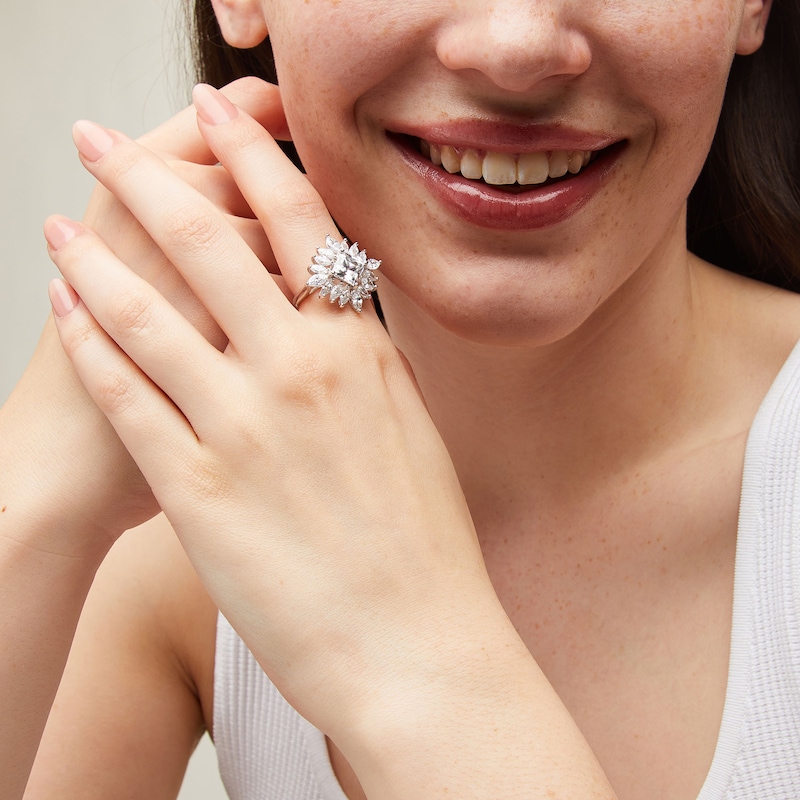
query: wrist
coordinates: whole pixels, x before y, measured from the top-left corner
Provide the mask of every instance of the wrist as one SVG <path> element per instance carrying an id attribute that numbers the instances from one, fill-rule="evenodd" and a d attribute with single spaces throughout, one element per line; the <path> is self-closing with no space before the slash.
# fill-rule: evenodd
<path id="1" fill-rule="evenodd" d="M 367 794 L 392 800 L 396 797 L 436 798 L 445 796 L 498 798 L 502 795 L 471 794 L 463 784 L 471 785 L 470 770 L 476 770 L 486 777 L 507 758 L 526 757 L 525 748 L 516 746 L 529 735 L 525 716 L 532 714 L 532 704 L 526 701 L 531 686 L 543 680 L 532 658 L 513 631 L 509 634 L 501 627 L 492 631 L 477 629 L 470 635 L 451 632 L 445 637 L 446 646 L 431 649 L 426 657 L 407 660 L 407 671 L 378 692 L 367 692 L 330 735 L 353 768 Z M 494 763 L 483 765 L 485 758 Z"/>
<path id="2" fill-rule="evenodd" d="M 457 797 L 467 800 L 509 800 L 521 797 L 591 797 L 614 800 L 614 793 L 596 758 L 573 719 L 504 614 L 493 629 L 477 628 L 453 637 L 438 652 L 445 657 L 421 670 L 412 668 L 408 676 L 383 693 L 368 697 L 331 736 L 354 770 L 367 796 L 392 800 L 413 797 L 423 800 Z"/>
<path id="3" fill-rule="evenodd" d="M 144 521 L 158 511 L 149 489 L 110 425 L 85 392 L 48 324 L 34 358 L 16 388 L 0 411 L 0 509 L 6 509 L 0 516 L 1 531 L 15 538 L 36 539 L 46 549 L 48 538 L 58 550 L 74 545 L 78 552 L 105 552 L 123 531 Z"/>
<path id="4" fill-rule="evenodd" d="M 425 619 L 410 627 L 407 640 L 395 639 L 389 655 L 384 652 L 375 655 L 371 662 L 352 671 L 345 702 L 331 723 L 330 735 L 344 751 L 353 748 L 380 749 L 383 741 L 390 747 L 405 739 L 418 740 L 421 725 L 426 730 L 436 729 L 445 736 L 452 721 L 473 714 L 480 716 L 487 709 L 496 710 L 505 703 L 524 694 L 522 688 L 532 679 L 541 680 L 541 672 L 502 608 L 490 586 L 490 594 L 477 593 L 468 602 L 462 594 L 456 602 L 448 603 L 446 609 L 429 609 Z"/>
<path id="5" fill-rule="evenodd" d="M 58 493 L 40 485 L 20 488 L 15 486 L 13 481 L 3 478 L 0 482 L 0 540 L 8 553 L 22 547 L 22 552 L 36 553 L 51 558 L 56 562 L 60 560 L 75 561 L 74 567 L 81 570 L 80 563 L 93 574 L 109 551 L 117 537 L 91 519 L 91 515 L 81 510 L 67 508 L 67 504 L 62 502 Z M 0 471 L 5 466 L 0 462 Z"/>

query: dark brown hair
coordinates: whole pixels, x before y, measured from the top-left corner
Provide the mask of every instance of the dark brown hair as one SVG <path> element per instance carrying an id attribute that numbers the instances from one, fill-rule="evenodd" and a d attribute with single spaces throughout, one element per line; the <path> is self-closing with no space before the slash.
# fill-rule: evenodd
<path id="1" fill-rule="evenodd" d="M 706 163 L 689 200 L 688 238 L 690 247 L 703 258 L 734 271 L 794 290 L 800 290 L 800 4 L 795 0 L 774 0 L 763 47 L 752 56 L 735 56 L 716 136 Z"/>
<path id="2" fill-rule="evenodd" d="M 689 198 L 688 239 L 690 249 L 707 260 L 732 271 L 800 291 L 800 4 L 794 0 L 774 0 L 764 44 L 755 54 L 734 59 L 718 128 L 706 164 Z M 278 82 L 269 40 L 250 50 L 238 50 L 224 43 L 209 0 L 188 0 L 193 3 L 193 56 L 197 79 L 219 87 L 239 77 L 254 75 L 272 82 Z M 299 158 L 290 143 L 284 148 L 299 166 Z"/>

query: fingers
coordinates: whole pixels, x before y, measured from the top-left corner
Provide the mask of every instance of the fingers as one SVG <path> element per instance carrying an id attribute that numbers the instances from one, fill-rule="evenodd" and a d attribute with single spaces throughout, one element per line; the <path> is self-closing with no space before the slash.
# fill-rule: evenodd
<path id="1" fill-rule="evenodd" d="M 206 196 L 215 206 L 228 215 L 245 218 L 254 219 L 255 215 L 243 197 L 240 191 L 225 168 L 218 164 L 211 166 L 197 164 L 193 162 L 170 160 L 165 162 L 180 178 Z"/>
<path id="2" fill-rule="evenodd" d="M 115 397 L 111 412 L 139 395 L 147 384 L 153 392 L 152 383 L 162 389 L 190 420 L 195 421 L 208 414 L 207 403 L 214 387 L 210 375 L 227 375 L 225 356 L 206 341 L 201 334 L 148 283 L 130 271 L 90 229 L 62 217 L 50 217 L 44 225 L 51 257 L 69 283 L 77 292 L 91 317 L 80 313 L 59 328 L 61 334 L 66 333 L 70 356 L 81 349 L 80 358 L 85 367 L 90 367 L 85 352 L 92 353 L 93 372 L 87 369 L 88 381 L 84 380 L 91 392 L 92 381 L 101 398 L 101 407 L 107 412 L 110 392 L 98 388 L 97 373 L 116 376 L 111 382 L 106 376 L 100 383 L 106 386 L 125 386 L 125 399 Z M 130 358 L 123 358 L 109 339 Z M 112 374 L 102 363 L 113 364 Z"/>
<path id="3" fill-rule="evenodd" d="M 175 460 L 169 457 L 197 444 L 192 442 L 194 435 L 186 419 L 176 407 L 130 360 L 107 335 L 72 289 L 60 279 L 50 283 L 49 291 L 58 333 L 66 354 L 93 401 L 106 416 L 152 486 L 163 486 L 173 477 L 156 458 L 144 459 L 150 463 L 143 463 L 137 454 L 158 452 L 166 463 L 174 466 Z"/>
<path id="4" fill-rule="evenodd" d="M 254 327 L 273 318 L 279 324 L 281 314 L 288 320 L 290 312 L 281 293 L 261 263 L 220 210 L 205 197 L 183 181 L 160 159 L 150 151 L 119 133 L 108 131 L 92 123 L 80 122 L 73 131 L 85 167 L 125 204 L 179 272 L 224 332 L 238 353 L 263 347 L 253 336 Z"/>
<path id="5" fill-rule="evenodd" d="M 336 227 L 321 198 L 306 177 L 299 172 L 257 122 L 211 87 L 198 85 L 193 94 L 198 111 L 198 122 L 200 129 L 221 162 L 234 178 L 245 199 L 263 225 L 282 273 L 293 294 L 299 293 L 309 277 L 307 269 L 316 253 L 317 247 L 324 247 L 327 234 L 338 238 Z M 308 300 L 302 310 L 329 313 L 322 304 Z"/>
<path id="6" fill-rule="evenodd" d="M 182 179 L 199 191 L 228 216 L 228 221 L 269 271 L 275 274 L 280 272 L 270 245 L 262 226 L 255 218 L 254 214 L 227 170 L 222 165 L 204 166 L 188 162 L 168 162 L 168 166 Z"/>
<path id="7" fill-rule="evenodd" d="M 230 224 L 258 259 L 267 271 L 274 275 L 281 274 L 269 242 L 259 221 L 254 219 L 248 219 L 237 217 L 228 217 Z"/>
<path id="8" fill-rule="evenodd" d="M 190 105 L 167 122 L 138 139 L 139 143 L 166 158 L 174 158 L 201 164 L 214 164 L 217 160 L 198 131 L 196 121 L 196 110 Z M 244 109 L 269 131 L 274 138 L 281 140 L 291 140 L 278 87 L 254 77 L 244 77 L 220 89 L 233 103 Z"/>

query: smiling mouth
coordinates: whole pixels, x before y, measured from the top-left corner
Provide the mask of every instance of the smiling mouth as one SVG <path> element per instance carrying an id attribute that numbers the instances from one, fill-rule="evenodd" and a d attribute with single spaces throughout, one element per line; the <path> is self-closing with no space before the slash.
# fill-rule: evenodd
<path id="1" fill-rule="evenodd" d="M 415 137 L 408 137 L 407 143 L 432 164 L 451 174 L 514 193 L 565 181 L 579 174 L 610 148 L 598 150 L 556 150 L 520 153 L 516 154 L 486 151 L 429 141 Z"/>

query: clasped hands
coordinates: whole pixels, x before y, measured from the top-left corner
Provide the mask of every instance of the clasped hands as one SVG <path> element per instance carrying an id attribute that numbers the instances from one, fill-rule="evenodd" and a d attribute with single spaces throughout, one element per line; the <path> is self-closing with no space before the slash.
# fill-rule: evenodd
<path id="1" fill-rule="evenodd" d="M 210 593 L 278 687 L 303 714 L 329 734 L 342 735 L 377 704 L 402 703 L 422 687 L 460 678 L 453 662 L 464 663 L 477 629 L 492 627 L 501 613 L 491 588 L 455 470 L 405 364 L 368 302 L 362 315 L 310 298 L 297 311 L 289 299 L 303 287 L 312 255 L 336 229 L 322 199 L 262 126 L 212 87 L 199 86 L 194 93 L 196 115 L 189 109 L 159 135 L 178 138 L 187 162 L 224 171 L 229 178 L 220 200 L 197 190 L 146 145 L 87 122 L 76 125 L 75 138 L 84 166 L 127 207 L 196 297 L 208 318 L 183 314 L 169 300 L 170 281 L 158 291 L 151 276 L 136 274 L 90 226 L 54 216 L 44 225 L 51 256 L 65 278 L 50 287 L 60 341 L 77 374 L 137 464 Z M 261 84 L 257 92 L 278 108 L 277 88 Z M 286 124 L 279 112 L 274 111 L 275 129 Z"/>

